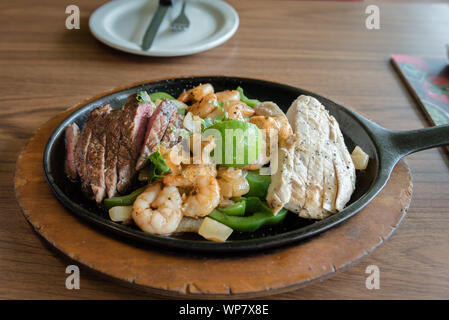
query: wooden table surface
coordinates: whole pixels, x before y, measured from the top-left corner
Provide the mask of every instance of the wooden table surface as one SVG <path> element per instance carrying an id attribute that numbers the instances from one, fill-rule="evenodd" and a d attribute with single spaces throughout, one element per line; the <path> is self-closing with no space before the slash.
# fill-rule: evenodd
<path id="1" fill-rule="evenodd" d="M 367 2 L 241 1 L 229 1 L 240 14 L 240 25 L 236 34 L 224 44 L 212 50 L 191 56 L 172 58 L 157 58 L 134 56 L 108 48 L 93 38 L 88 30 L 88 19 L 93 10 L 106 1 L 44 1 L 18 0 L 0 2 L 0 218 L 0 299 L 120 299 L 161 297 L 117 283 L 81 268 L 81 290 L 67 290 L 65 268 L 71 263 L 54 252 L 32 230 L 21 213 L 14 197 L 13 178 L 17 156 L 34 131 L 51 117 L 87 98 L 115 87 L 142 80 L 187 75 L 217 74 L 256 77 L 285 83 L 319 93 L 358 111 L 387 128 L 403 130 L 426 127 L 426 121 L 388 60 L 393 53 L 445 57 L 444 45 L 449 42 L 449 6 L 445 4 L 394 3 L 376 2 L 380 9 L 381 30 L 366 30 L 365 23 Z M 274 299 L 449 299 L 449 159 L 441 150 L 433 149 L 409 156 L 407 161 L 412 171 L 414 186 L 413 197 L 408 214 L 394 235 L 372 254 L 326 280 L 312 283 L 300 290 L 267 297 Z M 78 4 L 81 14 L 80 30 L 66 30 L 65 25 L 65 7 L 70 4 Z M 370 265 L 378 265 L 380 272 L 380 290 L 369 290 L 365 288 L 366 268 Z"/>

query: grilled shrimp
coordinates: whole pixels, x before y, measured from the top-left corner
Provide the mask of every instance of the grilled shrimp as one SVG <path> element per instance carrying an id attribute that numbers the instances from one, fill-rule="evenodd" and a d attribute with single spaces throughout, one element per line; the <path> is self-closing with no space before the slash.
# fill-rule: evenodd
<path id="1" fill-rule="evenodd" d="M 201 100 L 206 96 L 214 93 L 214 89 L 212 85 L 208 83 L 204 84 L 201 84 L 196 87 L 193 88 L 186 91 L 184 91 L 178 96 L 177 100 L 178 100 L 185 103 L 188 102 L 192 101 L 197 102 Z"/>
<path id="2" fill-rule="evenodd" d="M 205 96 L 199 101 L 193 104 L 188 110 L 190 112 L 194 115 L 196 115 L 202 118 L 204 118 L 211 113 L 217 108 L 216 101 L 217 103 L 217 98 L 215 94 L 214 93 L 210 93 Z"/>
<path id="3" fill-rule="evenodd" d="M 244 103 L 239 101 L 230 101 L 228 105 L 225 108 L 226 113 L 227 111 L 229 119 L 239 120 L 243 121 L 245 116 L 252 116 L 254 113 L 254 109 L 250 107 Z"/>
<path id="4" fill-rule="evenodd" d="M 185 187 L 189 187 L 193 185 L 198 177 L 203 176 L 209 176 L 216 177 L 217 173 L 215 165 L 203 165 L 191 164 L 185 166 L 180 174 L 171 174 L 164 176 L 163 180 L 164 184 L 168 186 Z"/>
<path id="5" fill-rule="evenodd" d="M 215 141 L 213 136 L 203 137 L 198 137 L 196 141 L 194 135 L 191 135 L 188 141 L 188 149 L 192 151 L 192 159 L 189 158 L 189 162 L 183 162 L 186 163 L 192 163 L 198 165 L 198 164 L 207 165 L 213 164 L 213 157 L 210 155 L 216 146 Z M 196 146 L 200 144 L 200 149 Z"/>
<path id="6" fill-rule="evenodd" d="M 224 113 L 228 115 L 226 116 L 230 119 L 245 121 L 245 117 L 254 115 L 254 110 L 243 102 L 239 101 L 231 100 L 233 101 L 227 101 L 223 102 L 223 106 L 219 108 L 217 106 L 214 111 L 208 114 L 207 116 L 213 119 L 217 117 L 223 117 Z"/>
<path id="7" fill-rule="evenodd" d="M 201 158 L 202 164 L 209 165 L 213 163 L 211 156 L 212 151 L 213 151 L 216 146 L 216 144 L 213 136 L 208 137 L 202 141 L 202 149 Z"/>
<path id="8" fill-rule="evenodd" d="M 253 116 L 249 119 L 249 122 L 255 124 L 260 129 L 265 131 L 262 132 L 263 144 L 263 149 L 260 154 L 258 159 L 254 162 L 241 168 L 248 170 L 257 170 L 261 168 L 266 164 L 270 162 L 271 158 L 278 149 L 278 142 L 283 143 L 293 134 L 292 129 L 285 115 L 274 113 L 268 116 L 257 115 Z M 273 112 L 277 112 L 275 108 Z"/>
<path id="9" fill-rule="evenodd" d="M 217 176 L 217 180 L 220 187 L 222 197 L 225 198 L 238 197 L 243 195 L 249 192 L 250 187 L 248 182 L 245 177 L 246 177 L 246 171 L 239 168 L 227 167 L 219 167 Z"/>
<path id="10" fill-rule="evenodd" d="M 272 129 L 276 131 L 276 132 L 279 131 L 279 125 L 277 121 L 272 117 L 270 116 L 254 116 L 249 119 L 249 122 L 255 124 L 259 129 L 263 129 L 267 130 Z"/>
<path id="11" fill-rule="evenodd" d="M 171 148 L 167 148 L 161 145 L 159 150 L 164 160 L 170 169 L 172 173 L 176 174 L 180 172 L 181 172 L 181 163 L 183 159 L 179 154 L 182 147 L 183 146 L 179 143 L 177 144 Z"/>
<path id="12" fill-rule="evenodd" d="M 150 185 L 143 193 L 138 196 L 133 205 L 132 218 L 138 227 L 145 232 L 153 234 L 169 234 L 174 232 L 178 226 L 182 218 L 181 206 L 182 202 L 181 197 L 177 188 L 168 186 L 162 188 L 161 184 L 158 182 Z"/>
<path id="13" fill-rule="evenodd" d="M 283 115 L 275 115 L 271 116 L 254 116 L 249 119 L 249 122 L 254 124 L 260 129 L 270 130 L 275 130 L 276 133 L 278 133 L 279 140 L 283 140 L 292 134 L 292 130 L 287 118 Z"/>
<path id="14" fill-rule="evenodd" d="M 196 179 L 191 192 L 186 198 L 183 202 L 182 207 L 182 212 L 184 216 L 192 217 L 194 218 L 199 217 L 203 217 L 211 213 L 218 205 L 220 201 L 220 188 L 217 181 L 215 177 L 211 176 L 201 176 Z"/>
<path id="15" fill-rule="evenodd" d="M 240 93 L 236 90 L 228 90 L 219 92 L 216 93 L 217 101 L 221 102 L 230 101 L 240 101 Z"/>
<path id="16" fill-rule="evenodd" d="M 183 171 L 181 175 L 169 175 L 164 177 L 163 182 L 168 186 L 180 187 L 189 189 L 188 194 L 183 198 L 181 211 L 182 210 L 182 215 L 194 218 L 206 216 L 214 210 L 218 205 L 220 201 L 220 188 L 216 178 L 216 169 L 214 165 L 188 165 Z"/>
<path id="17" fill-rule="evenodd" d="M 276 115 L 272 117 L 277 121 L 279 128 L 279 140 L 284 140 L 286 139 L 293 134 L 293 132 L 289 122 L 288 121 L 287 117 L 283 115 Z"/>
<path id="18" fill-rule="evenodd" d="M 262 154 L 261 152 L 261 154 L 257 160 L 247 165 L 240 167 L 242 169 L 253 171 L 258 170 L 270 162 L 270 156 L 265 154 Z"/>

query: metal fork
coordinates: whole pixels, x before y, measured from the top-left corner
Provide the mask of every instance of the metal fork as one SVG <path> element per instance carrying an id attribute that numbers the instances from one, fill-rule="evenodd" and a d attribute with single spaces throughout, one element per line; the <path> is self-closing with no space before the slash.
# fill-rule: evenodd
<path id="1" fill-rule="evenodd" d="M 171 25 L 171 30 L 174 31 L 183 31 L 188 28 L 190 23 L 187 17 L 184 12 L 186 4 L 186 1 L 184 1 L 182 7 L 181 12 L 177 18 L 175 19 Z"/>

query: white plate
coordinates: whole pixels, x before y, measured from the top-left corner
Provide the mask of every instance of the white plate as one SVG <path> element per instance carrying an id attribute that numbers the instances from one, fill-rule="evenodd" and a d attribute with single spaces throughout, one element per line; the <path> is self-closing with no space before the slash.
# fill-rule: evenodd
<path id="1" fill-rule="evenodd" d="M 143 51 L 140 46 L 144 34 L 158 6 L 159 0 L 116 0 L 107 3 L 97 9 L 91 16 L 89 20 L 89 27 L 92 33 L 98 40 L 111 47 L 131 53 L 150 56 L 179 56 L 192 54 L 211 49 L 225 42 L 236 32 L 239 24 L 239 18 L 237 12 L 228 4 L 221 0 L 188 0 L 185 11 L 191 23 L 187 30 L 179 32 L 171 32 L 170 25 L 180 12 L 183 1 L 175 1 L 174 5 L 168 9 L 151 48 L 147 51 Z"/>

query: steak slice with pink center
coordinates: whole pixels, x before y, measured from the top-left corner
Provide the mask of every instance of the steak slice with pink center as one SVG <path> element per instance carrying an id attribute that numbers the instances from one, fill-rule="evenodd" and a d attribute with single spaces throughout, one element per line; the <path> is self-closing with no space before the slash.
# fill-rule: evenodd
<path id="1" fill-rule="evenodd" d="M 139 156 L 135 168 L 137 171 L 141 169 L 146 165 L 148 161 L 148 157 L 153 153 L 156 146 L 158 146 L 166 131 L 170 121 L 172 114 L 177 111 L 177 107 L 174 103 L 167 99 L 163 99 L 154 112 L 148 121 L 144 142 L 141 148 Z"/>
<path id="2" fill-rule="evenodd" d="M 145 131 L 148 119 L 153 113 L 153 105 L 149 103 L 145 103 L 137 101 L 137 94 L 129 96 L 124 107 L 121 111 L 120 140 L 118 151 L 117 164 L 117 191 L 122 194 L 126 192 L 130 186 L 132 181 L 136 174 L 135 164 L 144 139 Z M 145 101 L 150 101 L 149 96 L 145 93 Z"/>

